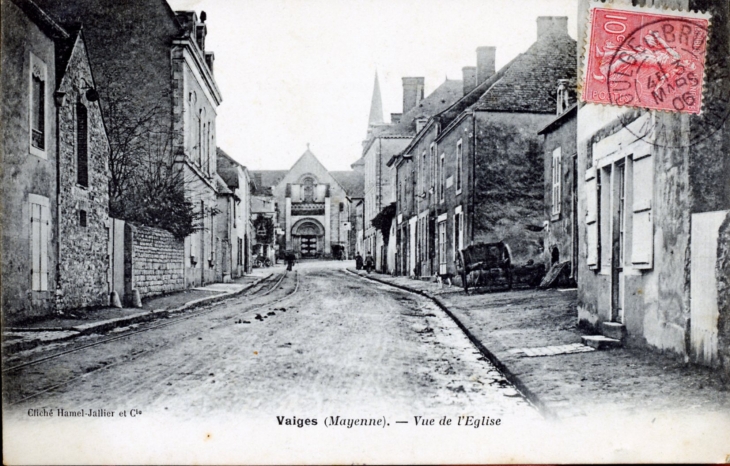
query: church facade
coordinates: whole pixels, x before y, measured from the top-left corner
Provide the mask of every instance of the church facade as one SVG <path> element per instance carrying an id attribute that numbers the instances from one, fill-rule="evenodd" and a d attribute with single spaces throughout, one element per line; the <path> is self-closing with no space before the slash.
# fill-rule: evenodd
<path id="1" fill-rule="evenodd" d="M 263 188 L 269 188 L 280 212 L 278 230 L 281 234 L 278 239 L 280 256 L 283 250 L 295 252 L 299 258 L 352 258 L 354 254 L 351 236 L 356 234 L 351 227 L 354 214 L 353 201 L 362 197 L 362 174 L 357 171 L 329 172 L 321 163 L 308 148 L 288 171 L 253 171 L 254 176 Z"/>

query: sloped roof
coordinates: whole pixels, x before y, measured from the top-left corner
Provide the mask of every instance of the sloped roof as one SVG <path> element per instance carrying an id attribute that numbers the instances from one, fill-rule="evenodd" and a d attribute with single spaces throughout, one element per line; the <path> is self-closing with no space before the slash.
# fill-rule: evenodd
<path id="1" fill-rule="evenodd" d="M 350 171 L 331 171 L 330 173 L 344 189 L 350 198 L 364 198 L 364 178 L 362 172 L 352 170 Z"/>
<path id="2" fill-rule="evenodd" d="M 219 169 L 217 172 L 218 174 L 223 180 L 229 188 L 239 188 L 239 178 L 237 169 L 227 168 L 229 169 Z"/>
<path id="3" fill-rule="evenodd" d="M 538 132 L 540 135 L 549 133 L 553 131 L 571 119 L 574 119 L 577 114 L 577 101 L 561 114 L 556 116 L 556 118 L 554 119 Z"/>
<path id="4" fill-rule="evenodd" d="M 494 83 L 479 99 L 473 108 L 480 111 L 524 112 L 537 113 L 554 113 L 556 106 L 557 79 L 573 79 L 576 75 L 576 42 L 566 32 L 554 31 L 543 35 L 525 52 L 512 61 L 500 80 Z"/>
<path id="5" fill-rule="evenodd" d="M 271 195 L 271 187 L 275 186 L 282 180 L 289 170 L 255 170 L 250 172 L 251 175 L 255 182 L 256 188 L 254 195 Z"/>
<path id="6" fill-rule="evenodd" d="M 429 118 L 451 106 L 455 102 L 463 96 L 463 82 L 460 80 L 450 80 L 446 79 L 443 83 L 417 105 L 403 115 L 397 124 L 384 126 L 381 128 L 376 128 L 373 133 L 375 137 L 388 136 L 394 135 L 411 137 L 416 134 L 416 120 L 421 117 Z"/>
<path id="7" fill-rule="evenodd" d="M 216 184 L 218 192 L 218 194 L 233 194 L 233 192 L 229 189 L 228 188 L 225 181 L 221 178 L 220 174 L 216 174 L 214 177 Z"/>
<path id="8" fill-rule="evenodd" d="M 233 168 L 237 166 L 245 167 L 232 158 L 229 154 L 219 147 L 216 147 L 217 162 L 219 166 L 224 165 L 225 169 Z"/>
<path id="9" fill-rule="evenodd" d="M 434 117 L 440 123 L 442 128 L 445 128 L 461 114 L 479 101 L 480 97 L 499 81 L 510 68 L 514 62 L 518 60 L 521 55 L 519 55 L 509 62 L 494 74 L 479 85 L 466 95 L 457 101 L 451 106 Z"/>

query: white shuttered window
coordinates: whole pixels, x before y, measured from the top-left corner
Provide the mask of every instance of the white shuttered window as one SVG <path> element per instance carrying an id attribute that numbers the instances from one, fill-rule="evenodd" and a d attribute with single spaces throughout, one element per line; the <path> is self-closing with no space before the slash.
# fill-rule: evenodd
<path id="1" fill-rule="evenodd" d="M 557 147 L 552 154 L 552 215 L 558 215 L 561 211 L 561 189 L 562 167 L 561 147 Z"/>
<path id="2" fill-rule="evenodd" d="M 587 257 L 587 265 L 593 269 L 598 268 L 599 264 L 599 221 L 598 188 L 596 169 L 591 167 L 586 174 L 586 180 L 585 187 L 587 200 L 586 213 L 586 235 Z"/>
<path id="3" fill-rule="evenodd" d="M 31 201 L 30 206 L 31 263 L 31 289 L 34 291 L 48 291 L 48 240 L 50 224 L 50 211 L 47 203 L 38 203 Z"/>
<path id="4" fill-rule="evenodd" d="M 631 260 L 634 267 L 638 269 L 651 269 L 653 265 L 653 222 L 652 213 L 654 178 L 653 157 L 649 154 L 633 157 L 633 192 L 632 215 L 632 237 Z"/>

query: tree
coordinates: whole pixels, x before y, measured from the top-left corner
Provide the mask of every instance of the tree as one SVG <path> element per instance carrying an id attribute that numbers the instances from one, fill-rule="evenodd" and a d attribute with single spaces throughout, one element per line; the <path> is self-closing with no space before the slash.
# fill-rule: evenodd
<path id="1" fill-rule="evenodd" d="M 205 212 L 195 206 L 192 200 L 196 193 L 190 191 L 190 182 L 186 193 L 185 171 L 180 161 L 183 155 L 174 154 L 174 140 L 183 136 L 175 132 L 169 117 L 170 101 L 165 96 L 142 103 L 130 99 L 123 91 L 112 86 L 99 88 L 110 148 L 109 167 L 109 209 L 111 217 L 164 229 L 180 239 L 202 229 Z M 108 75 L 102 82 L 113 82 Z M 213 215 L 218 213 L 214 208 Z"/>

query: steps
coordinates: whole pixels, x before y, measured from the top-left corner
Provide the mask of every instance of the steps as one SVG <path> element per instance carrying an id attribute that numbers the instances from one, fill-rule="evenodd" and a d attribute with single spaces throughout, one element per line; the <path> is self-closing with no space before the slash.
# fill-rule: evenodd
<path id="1" fill-rule="evenodd" d="M 604 336 L 618 340 L 623 341 L 625 340 L 627 334 L 626 330 L 625 325 L 617 322 L 602 322 L 601 327 L 601 332 Z"/>
<path id="2" fill-rule="evenodd" d="M 623 345 L 622 341 L 615 339 L 606 337 L 602 335 L 591 335 L 589 336 L 582 336 L 581 340 L 584 345 L 592 347 L 599 350 L 604 349 L 609 349 L 613 348 L 622 347 Z"/>
<path id="3" fill-rule="evenodd" d="M 596 335 L 582 336 L 581 339 L 583 344 L 587 345 L 599 350 L 604 349 L 608 349 L 622 347 L 627 334 L 625 325 L 617 322 L 602 322 L 601 327 L 601 331 L 602 335 Z"/>

